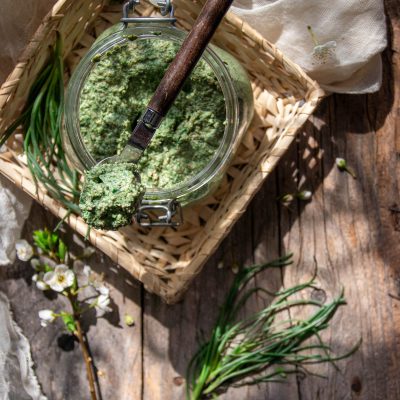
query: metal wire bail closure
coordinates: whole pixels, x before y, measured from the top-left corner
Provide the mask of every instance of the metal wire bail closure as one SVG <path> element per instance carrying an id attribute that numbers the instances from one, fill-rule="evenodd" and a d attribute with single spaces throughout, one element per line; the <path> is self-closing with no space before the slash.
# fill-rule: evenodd
<path id="1" fill-rule="evenodd" d="M 157 204 L 142 204 L 139 209 L 135 217 L 136 221 L 140 226 L 147 227 L 163 227 L 167 226 L 172 227 L 178 227 L 182 224 L 183 220 L 182 210 L 181 206 L 179 202 L 175 200 L 169 200 L 171 201 L 164 202 Z"/>
<path id="2" fill-rule="evenodd" d="M 130 23 L 159 22 L 175 24 L 176 19 L 174 16 L 174 9 L 171 0 L 148 0 L 155 6 L 159 7 L 160 12 L 163 17 L 129 17 L 129 12 L 134 11 L 135 6 L 139 5 L 141 0 L 129 0 L 124 4 L 123 9 L 123 16 L 120 21 L 126 25 Z M 169 17 L 165 16 L 169 13 Z"/>

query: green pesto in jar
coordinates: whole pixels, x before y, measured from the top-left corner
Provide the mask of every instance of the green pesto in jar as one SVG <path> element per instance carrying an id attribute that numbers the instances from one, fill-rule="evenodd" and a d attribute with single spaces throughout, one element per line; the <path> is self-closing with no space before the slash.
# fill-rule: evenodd
<path id="1" fill-rule="evenodd" d="M 125 145 L 138 119 L 145 109 L 167 68 L 180 46 L 173 42 L 157 38 L 149 39 L 138 39 L 132 35 L 125 43 L 115 46 L 104 54 L 95 57 L 92 61 L 96 63 L 85 83 L 80 98 L 80 130 L 84 143 L 92 157 L 97 161 L 121 152 Z M 143 184 L 149 189 L 169 189 L 180 185 L 200 172 L 212 159 L 216 153 L 224 134 L 226 116 L 224 97 L 218 81 L 211 68 L 204 61 L 200 61 L 183 88 L 137 165 Z"/>
<path id="2" fill-rule="evenodd" d="M 81 193 L 79 205 L 83 219 L 91 226 L 98 229 L 111 230 L 115 230 L 123 226 L 131 224 L 134 213 L 135 214 L 137 207 L 145 192 L 145 188 L 137 179 L 137 169 L 134 163 L 124 163 L 105 163 L 95 166 L 86 173 L 85 180 Z"/>

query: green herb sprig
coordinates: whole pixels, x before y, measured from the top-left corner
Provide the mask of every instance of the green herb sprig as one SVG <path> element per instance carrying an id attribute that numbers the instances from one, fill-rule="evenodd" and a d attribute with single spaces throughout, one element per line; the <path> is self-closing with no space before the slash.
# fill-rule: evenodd
<path id="1" fill-rule="evenodd" d="M 265 289 L 258 287 L 246 290 L 247 283 L 258 273 L 268 268 L 285 266 L 291 263 L 291 255 L 267 264 L 253 266 L 242 269 L 236 277 L 221 310 L 209 341 L 202 345 L 188 365 L 186 395 L 189 400 L 211 398 L 231 386 L 237 386 L 257 384 L 262 382 L 281 381 L 289 374 L 307 373 L 306 366 L 311 364 L 336 361 L 349 356 L 357 349 L 359 344 L 345 354 L 338 356 L 332 355 L 330 347 L 322 341 L 319 332 L 328 327 L 328 323 L 340 306 L 346 304 L 342 293 L 330 303 L 325 305 L 313 300 L 295 298 L 295 296 L 306 289 L 314 287 L 314 278 L 310 281 L 276 293 L 274 302 L 265 308 L 238 322 L 238 315 L 248 300 L 257 293 L 271 294 Z M 298 320 L 288 317 L 288 312 L 303 306 L 312 306 L 314 311 L 308 319 Z M 311 338 L 317 339 L 317 344 L 312 345 L 304 342 Z"/>
<path id="2" fill-rule="evenodd" d="M 64 70 L 62 51 L 62 41 L 60 35 L 57 35 L 57 39 L 48 64 L 44 67 L 31 87 L 25 107 L 21 115 L 9 126 L 0 138 L 0 147 L 5 143 L 18 127 L 22 126 L 24 134 L 23 148 L 27 159 L 27 164 L 34 180 L 36 185 L 40 182 L 48 192 L 50 196 L 61 203 L 71 212 L 79 214 L 79 208 L 77 204 L 79 197 L 79 173 L 69 165 L 62 145 L 61 130 L 61 125 L 64 101 L 64 84 L 63 80 Z"/>
<path id="3" fill-rule="evenodd" d="M 34 243 L 43 253 L 48 255 L 52 258 L 61 263 L 66 262 L 66 258 L 68 253 L 68 249 L 65 243 L 56 233 L 52 232 L 46 228 L 43 230 L 38 230 L 33 233 L 33 237 Z"/>

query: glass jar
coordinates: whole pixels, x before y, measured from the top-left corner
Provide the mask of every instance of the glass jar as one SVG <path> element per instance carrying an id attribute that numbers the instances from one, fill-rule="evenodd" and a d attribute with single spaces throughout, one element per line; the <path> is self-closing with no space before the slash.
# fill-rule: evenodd
<path id="1" fill-rule="evenodd" d="M 186 181 L 168 189 L 158 188 L 149 188 L 145 194 L 136 219 L 141 225 L 175 225 L 180 223 L 180 206 L 186 206 L 210 194 L 219 184 L 226 170 L 240 143 L 243 134 L 248 127 L 253 115 L 253 96 L 251 86 L 246 72 L 237 60 L 225 51 L 213 45 L 209 45 L 203 54 L 202 58 L 209 66 L 215 75 L 221 88 L 226 106 L 226 119 L 225 130 L 218 149 L 208 164 L 194 176 L 189 177 Z M 125 43 L 132 34 L 136 40 L 166 40 L 181 44 L 186 37 L 186 33 L 176 28 L 173 24 L 173 18 L 125 18 L 120 23 L 110 28 L 101 35 L 83 58 L 71 77 L 67 90 L 65 104 L 63 126 L 63 140 L 67 155 L 76 167 L 82 172 L 91 168 L 97 163 L 86 147 L 80 131 L 79 116 L 80 98 L 83 87 L 87 78 L 95 66 L 94 57 L 98 57 L 117 45 Z M 152 215 L 152 209 L 157 211 Z"/>

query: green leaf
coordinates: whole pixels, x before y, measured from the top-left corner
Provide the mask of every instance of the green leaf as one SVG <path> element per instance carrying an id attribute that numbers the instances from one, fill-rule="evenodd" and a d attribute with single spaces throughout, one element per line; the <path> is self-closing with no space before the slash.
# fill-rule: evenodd
<path id="1" fill-rule="evenodd" d="M 38 230 L 34 231 L 33 236 L 34 243 L 44 252 L 44 254 L 48 255 L 56 261 L 60 261 L 61 263 L 65 263 L 66 257 L 68 252 L 68 248 L 64 241 L 60 238 L 58 234 L 50 231 L 46 228 L 42 230 Z"/>
<path id="2" fill-rule="evenodd" d="M 57 243 L 59 239 L 58 235 L 56 233 L 53 233 L 49 234 L 49 241 L 52 247 L 52 249 L 56 249 L 55 248 L 57 245 Z"/>
<path id="3" fill-rule="evenodd" d="M 58 243 L 58 248 L 57 255 L 61 262 L 63 262 L 65 261 L 65 257 L 67 253 L 67 247 L 63 241 L 62 241 L 60 237 Z"/>
<path id="4" fill-rule="evenodd" d="M 66 327 L 69 332 L 73 333 L 77 330 L 75 320 L 73 316 L 73 315 L 67 313 L 63 313 L 62 312 L 61 317 Z"/>
<path id="5" fill-rule="evenodd" d="M 46 253 L 48 253 L 49 249 L 48 242 L 47 240 L 45 231 L 41 230 L 35 230 L 33 234 L 33 238 L 35 245 L 41 249 Z"/>

